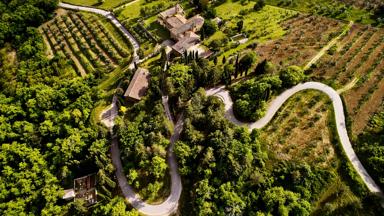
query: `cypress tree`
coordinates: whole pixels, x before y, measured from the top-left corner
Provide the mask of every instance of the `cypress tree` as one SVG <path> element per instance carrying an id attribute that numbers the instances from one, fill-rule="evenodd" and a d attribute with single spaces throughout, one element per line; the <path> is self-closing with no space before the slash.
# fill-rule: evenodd
<path id="1" fill-rule="evenodd" d="M 238 76 L 239 64 L 238 66 L 239 60 L 239 54 L 237 54 L 235 65 L 235 78 L 239 77 Z"/>

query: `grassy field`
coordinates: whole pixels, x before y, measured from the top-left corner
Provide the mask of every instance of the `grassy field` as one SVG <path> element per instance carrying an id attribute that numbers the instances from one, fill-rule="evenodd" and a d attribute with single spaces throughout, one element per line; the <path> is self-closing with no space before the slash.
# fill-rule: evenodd
<path id="1" fill-rule="evenodd" d="M 214 41 L 220 40 L 222 45 L 219 50 L 219 60 L 225 55 L 227 59 L 238 52 L 247 48 L 250 44 L 267 42 L 266 41 L 282 37 L 286 33 L 280 23 L 298 14 L 297 12 L 271 6 L 266 6 L 260 11 L 256 12 L 252 10 L 254 3 L 254 1 L 242 6 L 240 2 L 228 1 L 227 2 L 216 7 L 217 14 L 226 23 L 214 35 L 204 40 L 204 44 L 211 48 L 210 43 Z M 248 40 L 246 43 L 238 45 L 229 38 L 239 33 L 247 34 Z M 237 30 L 237 23 L 242 20 L 244 22 L 242 31 L 241 32 Z"/>
<path id="2" fill-rule="evenodd" d="M 140 0 L 126 7 L 120 12 L 118 14 L 118 19 L 121 20 L 131 19 L 138 18 L 140 15 L 140 8 L 141 6 L 146 4 L 145 0 Z"/>
<path id="3" fill-rule="evenodd" d="M 349 3 L 346 4 L 341 1 L 323 0 L 314 0 L 310 1 L 304 0 L 293 0 L 289 1 L 273 0 L 266 0 L 265 2 L 268 4 L 277 6 L 291 9 L 307 13 L 314 13 L 320 15 L 327 16 L 333 18 L 350 21 L 356 21 L 365 24 L 370 24 L 374 22 L 370 17 L 371 13 L 363 8 L 354 7 Z"/>
<path id="4" fill-rule="evenodd" d="M 330 101 L 327 96 L 315 91 L 307 91 L 294 95 L 281 109 L 279 113 L 267 127 L 263 130 L 260 138 L 266 142 L 273 158 L 277 160 L 297 160 L 304 161 L 312 165 L 320 166 L 326 168 L 333 168 L 336 157 L 335 151 L 330 142 L 330 136 L 327 125 L 327 121 L 331 106 Z"/>
<path id="5" fill-rule="evenodd" d="M 100 4 L 99 1 L 100 0 L 64 0 L 63 2 L 77 5 L 88 6 L 96 7 L 104 9 L 108 9 L 108 10 L 116 7 L 122 4 L 130 2 L 134 0 L 104 0 L 104 2 Z"/>
<path id="6" fill-rule="evenodd" d="M 140 18 L 144 20 L 156 15 L 163 10 L 164 10 L 176 4 L 178 2 L 173 0 L 172 1 L 160 0 L 148 2 L 144 0 L 139 0 L 135 2 L 124 8 L 119 12 L 118 13 L 118 19 L 128 21 Z M 145 13 L 147 14 L 141 14 L 142 9 L 147 12 Z"/>

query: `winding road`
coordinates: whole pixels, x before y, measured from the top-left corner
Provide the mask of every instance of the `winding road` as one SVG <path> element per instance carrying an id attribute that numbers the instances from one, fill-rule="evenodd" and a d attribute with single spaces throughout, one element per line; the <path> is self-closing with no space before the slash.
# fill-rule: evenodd
<path id="1" fill-rule="evenodd" d="M 256 129 L 260 129 L 267 125 L 272 119 L 282 105 L 293 95 L 301 91 L 311 89 L 320 91 L 328 95 L 328 97 L 332 100 L 335 116 L 336 126 L 340 141 L 348 158 L 370 191 L 382 197 L 383 193 L 378 185 L 374 181 L 363 166 L 353 149 L 347 133 L 345 119 L 343 104 L 339 94 L 332 88 L 322 83 L 316 82 L 305 82 L 307 83 L 299 84 L 285 91 L 271 102 L 264 117 L 255 122 L 247 124 L 239 121 L 235 118 L 233 111 L 233 102 L 227 90 L 223 86 L 207 90 L 207 95 L 217 96 L 225 103 L 225 114 L 226 118 L 235 124 L 248 127 L 251 130 Z"/>
<path id="2" fill-rule="evenodd" d="M 128 184 L 127 179 L 124 173 L 119 150 L 117 138 L 113 136 L 111 150 L 112 160 L 114 165 L 116 169 L 116 175 L 121 190 L 126 200 L 136 209 L 143 215 L 158 216 L 163 216 L 170 215 L 177 211 L 180 197 L 182 189 L 181 179 L 178 173 L 178 168 L 175 155 L 173 151 L 174 144 L 179 138 L 181 132 L 183 128 L 183 119 L 181 116 L 176 124 L 174 132 L 170 139 L 170 145 L 168 151 L 168 160 L 167 160 L 169 167 L 171 179 L 171 190 L 170 194 L 166 200 L 162 203 L 158 205 L 153 205 L 145 203 L 134 191 L 132 187 Z"/>
<path id="3" fill-rule="evenodd" d="M 123 168 L 120 156 L 120 151 L 118 145 L 118 140 L 114 134 L 112 138 L 111 153 L 112 161 L 116 169 L 116 175 L 121 190 L 126 200 L 143 215 L 158 216 L 164 216 L 169 215 L 177 211 L 182 188 L 181 179 L 178 173 L 178 168 L 175 155 L 173 151 L 174 143 L 178 140 L 183 127 L 183 117 L 181 116 L 174 127 L 174 132 L 170 139 L 170 145 L 168 149 L 168 160 L 167 160 L 171 177 L 171 192 L 168 198 L 162 203 L 158 205 L 151 205 L 146 203 L 135 193 L 133 189 L 128 183 Z M 111 12 L 99 9 L 88 7 L 74 5 L 63 3 L 59 3 L 59 7 L 72 10 L 91 12 L 101 15 L 109 19 L 123 34 L 130 42 L 134 48 L 133 59 L 130 65 L 132 68 L 135 62 L 139 62 L 140 60 L 137 54 L 137 50 L 139 49 L 140 45 L 137 41 L 120 22 L 115 18 Z M 117 116 L 118 116 L 117 97 L 114 95 L 111 106 L 101 113 L 101 122 L 110 129 L 111 133 L 113 134 L 114 121 Z M 166 113 L 167 118 L 173 123 L 173 118 L 170 112 L 167 96 L 163 96 L 162 100 Z"/>
<path id="4" fill-rule="evenodd" d="M 303 90 L 312 89 L 320 91 L 328 95 L 332 101 L 334 109 L 337 130 L 341 143 L 348 158 L 371 192 L 383 197 L 383 193 L 370 176 L 359 160 L 352 147 L 346 128 L 343 104 L 339 94 L 332 88 L 324 84 L 316 82 L 309 82 L 297 85 L 292 88 L 285 91 L 271 102 L 265 116 L 256 122 L 246 124 L 236 119 L 233 113 L 233 102 L 228 92 L 223 85 L 221 86 L 207 90 L 206 93 L 209 96 L 217 96 L 225 103 L 225 117 L 230 121 L 237 125 L 248 127 L 250 130 L 262 128 L 269 123 L 282 105 L 293 95 Z M 118 140 L 116 136 L 112 135 L 111 155 L 113 163 L 116 169 L 116 174 L 120 188 L 126 200 L 143 215 L 154 216 L 163 216 L 170 215 L 176 212 L 182 189 L 182 185 L 175 156 L 173 150 L 175 142 L 179 139 L 180 134 L 183 128 L 184 119 L 181 114 L 174 128 L 174 132 L 170 139 L 170 145 L 167 152 L 169 169 L 171 177 L 171 192 L 168 198 L 162 203 L 158 205 L 151 205 L 146 203 L 134 192 L 133 188 L 129 185 L 122 166 L 118 144 Z M 60 7 L 73 10 L 78 10 L 96 13 L 108 18 L 124 35 L 130 42 L 134 49 L 133 58 L 131 66 L 136 62 L 140 61 L 137 52 L 140 46 L 136 40 L 114 16 L 111 12 L 99 9 L 88 7 L 72 5 L 64 3 L 59 3 Z M 111 107 L 102 113 L 102 122 L 113 132 L 114 121 L 118 114 L 116 102 L 117 98 L 114 96 Z M 308 63 L 307 68 L 316 62 L 330 47 L 334 45 L 341 36 L 336 38 Z M 167 96 L 163 96 L 162 101 L 167 118 L 173 123 L 173 118 L 170 112 Z"/>

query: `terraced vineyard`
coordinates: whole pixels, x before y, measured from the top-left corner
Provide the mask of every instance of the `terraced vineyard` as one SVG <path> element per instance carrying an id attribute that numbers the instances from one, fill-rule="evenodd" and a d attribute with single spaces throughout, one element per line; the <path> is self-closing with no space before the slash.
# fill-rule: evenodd
<path id="1" fill-rule="evenodd" d="M 98 77 L 100 77 L 105 73 L 109 72 L 118 66 L 129 62 L 131 55 L 128 49 L 117 40 L 114 36 L 95 15 L 86 16 L 83 14 L 69 11 L 64 13 L 64 15 L 58 16 L 51 21 L 43 25 L 41 28 L 44 37 L 50 50 L 52 50 L 47 52 L 56 55 L 62 55 L 71 60 L 73 68 L 83 77 L 89 74 L 94 74 Z"/>
<path id="2" fill-rule="evenodd" d="M 379 108 L 383 104 L 384 94 L 384 30 L 370 27 L 355 25 L 351 30 L 340 42 L 336 48 L 335 53 L 329 53 L 323 57 L 313 70 L 312 75 L 314 79 L 326 82 L 337 87 L 341 87 L 349 84 L 354 87 L 343 94 L 346 104 L 348 113 L 352 120 L 352 130 L 354 134 L 359 134 L 364 128 L 370 118 Z"/>
<path id="3" fill-rule="evenodd" d="M 335 37 L 340 34 L 344 26 L 348 24 L 332 19 L 321 17 L 301 14 L 282 23 L 282 26 L 286 32 L 284 37 L 259 46 L 257 48 L 258 55 L 271 61 L 283 67 L 291 65 L 303 65 L 309 61 L 315 54 L 331 40 Z"/>

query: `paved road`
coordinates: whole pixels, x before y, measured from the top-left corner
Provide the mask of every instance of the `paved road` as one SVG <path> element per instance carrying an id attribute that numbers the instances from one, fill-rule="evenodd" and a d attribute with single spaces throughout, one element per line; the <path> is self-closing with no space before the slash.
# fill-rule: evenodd
<path id="1" fill-rule="evenodd" d="M 128 31 L 118 20 L 110 11 L 89 7 L 73 5 L 65 3 L 60 2 L 58 6 L 67 9 L 83 11 L 95 13 L 103 16 L 109 19 L 123 34 L 130 42 L 134 48 L 133 53 L 133 61 L 136 62 L 140 59 L 139 58 L 137 54 L 138 48 L 139 50 L 140 45 L 138 42 Z"/>
<path id="2" fill-rule="evenodd" d="M 207 95 L 212 95 L 217 96 L 225 103 L 225 116 L 232 122 L 238 125 L 247 126 L 250 130 L 262 128 L 268 124 L 279 109 L 290 97 L 298 92 L 309 89 L 312 89 L 320 91 L 328 95 L 332 102 L 334 108 L 337 131 L 342 145 L 347 156 L 356 170 L 363 180 L 370 191 L 383 197 L 383 193 L 379 187 L 370 176 L 359 160 L 351 145 L 346 128 L 343 104 L 339 94 L 332 88 L 324 84 L 316 82 L 308 82 L 306 83 L 297 85 L 292 88 L 287 90 L 273 100 L 269 107 L 265 116 L 259 120 L 255 122 L 247 124 L 239 121 L 234 116 L 232 107 L 233 103 L 228 91 L 223 87 L 219 87 L 207 90 Z"/>
<path id="3" fill-rule="evenodd" d="M 112 129 L 115 124 L 114 121 L 115 119 L 118 115 L 118 108 L 116 102 L 117 102 L 117 98 L 118 97 L 114 96 L 112 102 L 112 104 L 107 109 L 102 112 L 100 118 L 102 123 L 107 127 L 111 129 Z"/>
<path id="4" fill-rule="evenodd" d="M 112 161 L 115 167 L 116 171 L 115 173 L 121 190 L 126 200 L 143 215 L 154 216 L 167 216 L 177 211 L 178 207 L 178 203 L 182 189 L 182 185 L 180 176 L 178 172 L 178 168 L 175 153 L 174 155 L 173 149 L 176 141 L 178 140 L 183 128 L 184 120 L 182 115 L 174 126 L 174 132 L 170 139 L 170 145 L 168 149 L 167 156 L 168 156 L 167 160 L 171 177 L 171 192 L 167 199 L 162 203 L 158 205 L 151 205 L 146 203 L 137 195 L 129 184 L 125 175 L 121 160 L 117 137 L 113 135 L 111 147 L 111 153 Z M 101 122 L 109 128 L 112 135 L 113 133 L 114 120 L 118 115 L 118 111 L 116 103 L 118 98 L 114 95 L 112 105 L 101 114 Z M 169 110 L 168 97 L 164 96 L 162 102 L 167 116 L 173 125 L 173 119 Z"/>
<path id="5" fill-rule="evenodd" d="M 180 197 L 182 189 L 182 185 L 180 176 L 178 173 L 178 168 L 175 156 L 173 150 L 174 144 L 179 138 L 181 132 L 183 128 L 183 124 L 184 120 L 181 116 L 175 126 L 174 134 L 171 137 L 170 142 L 170 146 L 168 150 L 168 158 L 169 172 L 171 176 L 171 190 L 170 194 L 166 200 L 162 203 L 158 205 L 151 205 L 146 203 L 136 194 L 132 188 L 128 183 L 123 168 L 120 155 L 117 138 L 115 136 L 112 141 L 111 154 L 113 163 L 116 169 L 116 174 L 120 188 L 126 200 L 143 215 L 156 216 L 166 216 L 176 212 L 178 208 L 178 204 Z"/>

